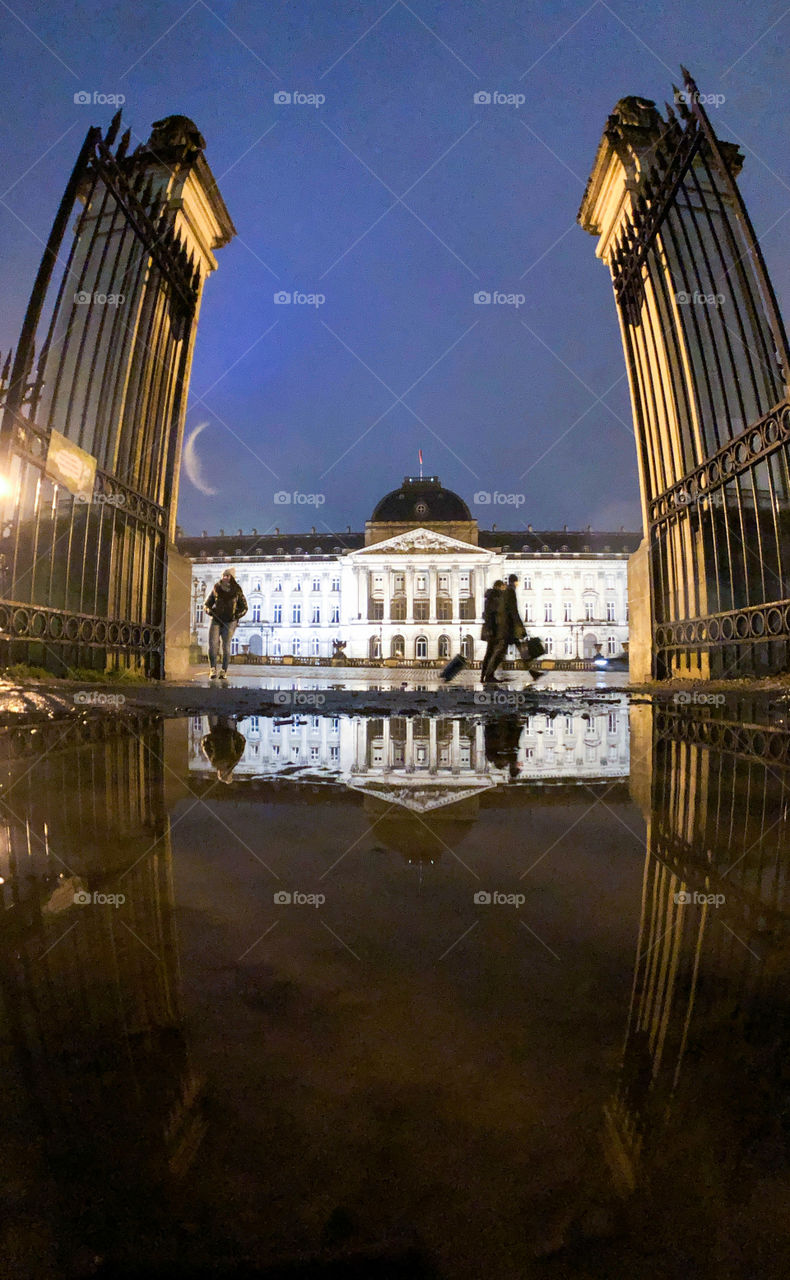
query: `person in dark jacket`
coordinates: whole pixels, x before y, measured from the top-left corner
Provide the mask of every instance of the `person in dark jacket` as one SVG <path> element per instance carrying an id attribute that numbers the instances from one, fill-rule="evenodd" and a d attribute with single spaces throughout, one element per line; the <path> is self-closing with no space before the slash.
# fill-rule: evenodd
<path id="1" fill-rule="evenodd" d="M 489 670 L 491 659 L 497 644 L 497 621 L 499 609 L 499 596 L 505 585 L 503 580 L 497 579 L 485 593 L 483 609 L 483 623 L 481 631 L 481 638 L 486 641 L 487 645 L 481 669 L 481 681 L 485 683 L 489 682 Z"/>
<path id="2" fill-rule="evenodd" d="M 484 683 L 496 682 L 496 671 L 511 644 L 516 644 L 526 636 L 526 630 L 519 613 L 515 588 L 519 578 L 516 574 L 510 574 L 506 587 L 497 596 L 497 607 L 495 623 L 496 641 L 486 668 L 482 674 Z"/>
<path id="3" fill-rule="evenodd" d="M 201 748 L 206 758 L 216 771 L 218 780 L 228 784 L 232 781 L 231 776 L 236 765 L 242 757 L 246 746 L 246 738 L 238 731 L 236 718 L 210 715 L 209 720 L 210 732 L 201 740 Z"/>
<path id="4" fill-rule="evenodd" d="M 204 605 L 205 612 L 212 618 L 209 630 L 209 657 L 211 678 L 226 678 L 230 654 L 231 639 L 239 620 L 249 609 L 241 587 L 230 570 L 226 569 L 214 586 Z M 219 661 L 221 651 L 221 667 Z"/>

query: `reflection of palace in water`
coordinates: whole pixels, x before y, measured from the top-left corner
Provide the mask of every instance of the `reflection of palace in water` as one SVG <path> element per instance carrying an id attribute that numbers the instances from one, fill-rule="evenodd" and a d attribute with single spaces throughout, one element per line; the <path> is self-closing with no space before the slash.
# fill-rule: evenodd
<path id="1" fill-rule="evenodd" d="M 634 760 L 653 760 L 644 773 L 633 774 L 632 789 L 643 808 L 649 832 L 633 989 L 618 1088 L 606 1111 L 606 1154 L 616 1185 L 624 1195 L 651 1179 L 680 1186 L 687 1171 L 696 1190 L 706 1187 L 723 1209 L 743 1200 L 742 1176 L 771 1177 L 788 1166 L 788 1015 L 787 978 L 790 965 L 790 846 L 788 842 L 788 803 L 790 799 L 790 735 L 779 717 L 745 701 L 736 708 L 633 708 Z"/>
<path id="2" fill-rule="evenodd" d="M 417 780 L 437 791 L 442 787 L 451 793 L 470 786 L 474 791 L 498 784 L 502 770 L 515 762 L 519 781 L 585 781 L 625 777 L 629 768 L 629 725 L 627 705 L 624 697 L 614 696 L 604 702 L 565 714 L 501 715 L 492 718 L 408 717 L 373 718 L 324 716 L 319 714 L 276 717 L 250 716 L 236 723 L 247 744 L 232 772 L 236 778 L 318 775 L 358 789 L 364 785 L 414 787 Z M 194 716 L 189 723 L 189 768 L 196 773 L 211 773 L 214 769 L 203 744 L 213 728 L 210 716 Z M 519 728 L 513 761 L 502 764 L 486 744 L 491 739 L 490 726 L 502 722 Z"/>
<path id="3" fill-rule="evenodd" d="M 137 1194 L 188 1168 L 203 1134 L 201 1083 L 192 1068 L 182 1027 L 169 828 L 165 799 L 163 754 L 168 726 L 150 716 L 127 717 L 123 723 L 106 716 L 67 727 L 56 723 L 1 734 L 3 785 L 0 795 L 0 887 L 3 909 L 0 1004 L 4 1052 L 4 1082 L 17 1122 L 0 1128 L 0 1165 L 12 1179 L 15 1202 L 35 1206 L 29 1228 L 38 1263 L 50 1249 L 66 1247 L 73 1222 L 79 1244 L 99 1242 L 109 1223 L 127 1221 Z M 60 1187 L 55 1202 L 43 1191 L 52 1176 Z M 14 1241 L 28 1238 L 23 1228 Z"/>
<path id="4" fill-rule="evenodd" d="M 189 772 L 228 779 L 222 767 L 235 735 L 238 743 L 233 779 L 332 783 L 360 796 L 378 841 L 414 863 L 437 862 L 446 848 L 454 849 L 475 824 L 482 803 L 497 802 L 502 784 L 516 784 L 524 801 L 560 792 L 562 784 L 611 784 L 628 776 L 629 726 L 626 700 L 618 696 L 563 715 L 500 714 L 488 717 L 405 717 L 376 718 L 305 715 L 277 718 L 255 717 L 223 724 L 220 717 L 193 717 L 189 729 Z"/>

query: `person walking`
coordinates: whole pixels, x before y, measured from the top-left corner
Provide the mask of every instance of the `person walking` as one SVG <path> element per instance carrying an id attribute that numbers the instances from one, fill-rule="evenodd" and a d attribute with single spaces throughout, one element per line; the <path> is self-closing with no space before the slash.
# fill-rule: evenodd
<path id="1" fill-rule="evenodd" d="M 483 623 L 481 631 L 481 638 L 486 641 L 487 645 L 481 668 L 481 680 L 484 684 L 489 682 L 489 672 L 491 660 L 497 645 L 497 623 L 499 611 L 499 597 L 505 585 L 503 580 L 498 579 L 485 591 L 483 610 Z"/>
<path id="2" fill-rule="evenodd" d="M 230 655 L 231 639 L 240 618 L 244 616 L 248 610 L 247 602 L 242 590 L 230 569 L 226 569 L 214 586 L 204 605 L 205 612 L 211 617 L 208 640 L 209 650 L 210 678 L 226 679 Z"/>
<path id="3" fill-rule="evenodd" d="M 526 630 L 519 613 L 515 587 L 518 581 L 518 575 L 511 574 L 505 587 L 499 593 L 497 600 L 497 610 L 495 623 L 496 639 L 484 676 L 484 683 L 497 682 L 495 673 L 510 646 L 525 638 Z"/>
<path id="4" fill-rule="evenodd" d="M 243 756 L 246 745 L 246 740 L 239 730 L 235 717 L 209 715 L 209 731 L 200 742 L 204 756 L 216 771 L 218 780 L 226 784 L 231 783 L 233 770 Z"/>

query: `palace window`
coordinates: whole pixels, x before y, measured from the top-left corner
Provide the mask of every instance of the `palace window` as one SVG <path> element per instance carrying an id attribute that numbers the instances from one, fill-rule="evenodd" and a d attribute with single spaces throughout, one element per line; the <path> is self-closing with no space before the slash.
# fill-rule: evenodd
<path id="1" fill-rule="evenodd" d="M 445 635 L 439 636 L 438 647 L 438 654 L 439 658 L 449 658 L 451 653 L 451 644 L 449 636 Z"/>
<path id="2" fill-rule="evenodd" d="M 526 603 L 524 607 L 524 619 L 525 623 L 534 623 L 534 608 L 532 603 Z"/>
<path id="3" fill-rule="evenodd" d="M 468 634 L 461 640 L 461 653 L 464 658 L 469 661 L 474 660 L 474 638 Z"/>
<path id="4" fill-rule="evenodd" d="M 617 712 L 608 712 L 608 732 L 611 736 L 617 734 L 618 730 L 618 722 L 619 718 Z"/>
<path id="5" fill-rule="evenodd" d="M 405 575 L 401 572 L 393 573 L 392 582 L 393 595 L 405 594 Z"/>
<path id="6" fill-rule="evenodd" d="M 428 658 L 428 644 L 426 636 L 418 636 L 415 642 L 415 658 L 420 659 Z"/>
<path id="7" fill-rule="evenodd" d="M 476 602 L 472 596 L 459 600 L 459 616 L 460 620 L 474 621 L 476 617 Z"/>
<path id="8" fill-rule="evenodd" d="M 415 600 L 413 605 L 414 611 L 414 621 L 429 621 L 429 602 L 425 601 Z"/>
<path id="9" fill-rule="evenodd" d="M 437 599 L 437 621 L 452 621 L 452 601 L 449 599 L 443 599 Z"/>
<path id="10" fill-rule="evenodd" d="M 292 590 L 295 592 L 300 592 L 302 588 L 301 587 L 301 580 L 297 578 L 292 585 Z"/>
<path id="11" fill-rule="evenodd" d="M 231 655 L 235 655 L 239 653 L 239 640 L 238 636 L 234 635 L 231 640 Z"/>
<path id="12" fill-rule="evenodd" d="M 340 576 L 334 576 L 331 581 L 331 592 L 340 592 Z"/>
<path id="13" fill-rule="evenodd" d="M 301 624 L 301 603 L 294 603 L 292 606 L 292 624 Z"/>
<path id="14" fill-rule="evenodd" d="M 417 573 L 415 580 L 415 591 L 423 594 L 428 592 L 428 578 L 426 574 L 422 573 Z"/>
<path id="15" fill-rule="evenodd" d="M 610 573 L 605 575 L 605 584 L 606 588 L 610 590 L 614 589 L 615 585 L 615 575 Z"/>
<path id="16" fill-rule="evenodd" d="M 291 652 L 293 656 L 301 656 L 301 638 L 298 636 L 293 636 L 291 644 Z"/>
<path id="17" fill-rule="evenodd" d="M 338 605 L 334 605 L 331 610 L 330 623 L 335 624 L 339 624 L 340 620 L 340 609 Z"/>
<path id="18" fill-rule="evenodd" d="M 607 637 L 607 656 L 614 656 L 618 651 L 618 643 L 616 637 L 612 635 Z"/>
<path id="19" fill-rule="evenodd" d="M 311 745 L 310 750 L 310 757 L 311 761 L 315 762 L 319 760 L 320 752 L 320 748 L 316 745 Z"/>
<path id="20" fill-rule="evenodd" d="M 273 589 L 276 592 L 282 592 L 283 588 L 283 584 L 282 579 L 277 578 L 275 581 Z"/>
<path id="21" fill-rule="evenodd" d="M 311 588 L 313 592 L 319 592 L 321 589 L 321 582 L 319 577 L 313 577 Z"/>
<path id="22" fill-rule="evenodd" d="M 272 655 L 275 657 L 282 657 L 282 642 L 279 636 L 274 638 L 272 648 Z"/>
<path id="23" fill-rule="evenodd" d="M 459 591 L 461 595 L 468 595 L 470 591 L 470 571 L 463 571 L 459 573 Z"/>
<path id="24" fill-rule="evenodd" d="M 407 605 L 406 598 L 393 598 L 391 602 L 391 611 L 390 616 L 392 621 L 405 621 Z"/>
<path id="25" fill-rule="evenodd" d="M 615 614 L 616 606 L 614 601 L 607 601 L 606 608 L 606 620 L 613 623 L 616 619 Z"/>
<path id="26" fill-rule="evenodd" d="M 311 656 L 320 656 L 320 641 L 318 637 L 312 637 L 310 641 L 310 652 Z"/>
<path id="27" fill-rule="evenodd" d="M 391 641 L 391 657 L 396 658 L 401 658 L 405 657 L 405 641 L 403 635 L 395 635 Z"/>
<path id="28" fill-rule="evenodd" d="M 572 601 L 565 601 L 563 607 L 563 618 L 564 622 L 569 623 L 572 621 Z"/>
<path id="29" fill-rule="evenodd" d="M 595 612 L 595 602 L 591 600 L 586 600 L 584 603 L 585 617 L 585 621 L 590 622 L 594 620 Z"/>
<path id="30" fill-rule="evenodd" d="M 532 576 L 529 574 L 525 574 L 523 580 L 523 586 L 525 590 L 532 590 Z"/>
<path id="31" fill-rule="evenodd" d="M 450 575 L 445 572 L 438 573 L 438 594 L 443 595 L 450 595 Z"/>
<path id="32" fill-rule="evenodd" d="M 553 636 L 544 637 L 544 644 L 548 655 L 552 655 L 554 652 L 554 640 Z"/>
<path id="33" fill-rule="evenodd" d="M 552 602 L 548 601 L 544 603 L 544 623 L 553 624 L 553 607 Z"/>
<path id="34" fill-rule="evenodd" d="M 380 600 L 370 600 L 368 607 L 368 620 L 379 621 L 383 620 L 384 616 L 384 602 Z"/>
<path id="35" fill-rule="evenodd" d="M 273 606 L 273 623 L 278 624 L 282 623 L 282 602 L 276 602 Z"/>
<path id="36" fill-rule="evenodd" d="M 312 624 L 320 624 L 321 618 L 320 613 L 321 615 L 320 605 L 316 605 L 318 604 L 312 606 L 311 621 Z"/>
<path id="37" fill-rule="evenodd" d="M 253 602 L 252 611 L 252 616 L 251 620 L 254 622 L 261 622 L 261 606 L 260 602 Z"/>
<path id="38" fill-rule="evenodd" d="M 564 653 L 566 657 L 572 657 L 574 654 L 574 646 L 573 637 L 566 637 L 564 643 Z"/>
<path id="39" fill-rule="evenodd" d="M 195 626 L 202 624 L 204 617 L 204 605 L 202 601 L 198 601 L 195 610 Z"/>

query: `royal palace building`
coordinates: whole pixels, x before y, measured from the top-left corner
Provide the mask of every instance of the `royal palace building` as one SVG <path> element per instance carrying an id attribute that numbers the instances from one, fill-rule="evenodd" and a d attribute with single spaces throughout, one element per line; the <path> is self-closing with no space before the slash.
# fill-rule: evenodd
<path id="1" fill-rule="evenodd" d="M 516 573 L 519 608 L 530 633 L 541 636 L 549 657 L 586 660 L 601 654 L 612 659 L 628 650 L 627 561 L 642 536 L 636 533 L 579 531 L 539 532 L 530 526 L 512 531 L 480 530 L 466 503 L 434 477 L 406 477 L 401 486 L 381 499 L 362 532 L 265 533 L 180 537 L 179 548 L 193 561 L 192 628 L 202 653 L 207 651 L 208 622 L 202 604 L 223 569 L 230 567 L 248 599 L 249 611 L 233 636 L 233 652 L 261 658 L 331 659 L 339 641 L 350 660 L 438 662 L 459 651 L 472 662 L 481 660 L 485 645 L 480 636 L 484 591 L 497 579 Z"/>

